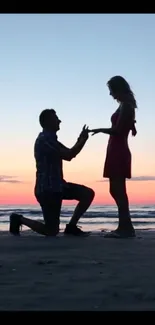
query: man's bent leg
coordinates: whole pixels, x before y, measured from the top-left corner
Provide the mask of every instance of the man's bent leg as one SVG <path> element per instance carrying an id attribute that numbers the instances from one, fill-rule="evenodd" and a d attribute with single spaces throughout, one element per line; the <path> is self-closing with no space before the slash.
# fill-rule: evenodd
<path id="1" fill-rule="evenodd" d="M 21 215 L 16 214 L 12 214 L 10 217 L 10 232 L 15 235 L 19 235 L 19 229 L 21 225 L 24 225 L 36 232 L 42 235 L 49 236 L 55 236 L 58 234 L 59 230 L 59 225 L 61 206 L 62 200 L 61 196 L 54 193 L 54 195 L 50 193 L 45 193 L 47 194 L 42 195 L 39 197 L 37 199 L 42 209 L 45 222 L 45 225 L 41 222 L 26 218 Z"/>
<path id="2" fill-rule="evenodd" d="M 55 236 L 59 233 L 60 217 L 61 208 L 62 202 L 62 194 L 60 193 L 52 193 L 48 192 L 43 198 L 38 198 L 38 200 L 42 209 L 43 214 L 45 223 L 46 229 L 47 234 L 54 236 Z"/>
<path id="3" fill-rule="evenodd" d="M 77 224 L 80 218 L 87 210 L 91 204 L 94 198 L 95 194 L 93 190 L 92 189 L 82 185 L 71 183 L 67 183 L 65 187 L 64 185 L 63 198 L 65 200 L 75 200 L 79 201 L 78 205 L 76 207 L 72 217 L 69 223 L 66 227 L 65 233 L 68 233 L 73 230 L 73 232 L 77 233 L 77 235 L 81 233 L 82 234 L 81 230 L 77 228 Z"/>
<path id="4" fill-rule="evenodd" d="M 44 224 L 41 222 L 37 221 L 27 218 L 26 218 L 21 215 L 14 213 L 10 215 L 10 233 L 12 233 L 14 235 L 20 235 L 20 231 L 19 230 L 21 225 L 25 225 L 26 226 L 32 230 L 38 233 L 43 235 L 47 235 L 46 230 L 45 224 Z"/>

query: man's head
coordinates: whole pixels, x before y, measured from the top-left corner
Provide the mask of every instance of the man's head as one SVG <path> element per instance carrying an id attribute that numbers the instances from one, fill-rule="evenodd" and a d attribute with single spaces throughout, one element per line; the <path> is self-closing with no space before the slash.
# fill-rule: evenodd
<path id="1" fill-rule="evenodd" d="M 50 131 L 57 132 L 60 128 L 60 124 L 61 122 L 58 117 L 54 109 L 46 109 L 42 111 L 39 117 L 39 121 L 42 128 Z"/>

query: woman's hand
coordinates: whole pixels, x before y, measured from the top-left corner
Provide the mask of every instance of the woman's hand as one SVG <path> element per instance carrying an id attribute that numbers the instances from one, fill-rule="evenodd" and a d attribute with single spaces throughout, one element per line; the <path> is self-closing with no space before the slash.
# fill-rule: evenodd
<path id="1" fill-rule="evenodd" d="M 136 136 L 137 132 L 137 130 L 135 126 L 136 121 L 135 120 L 132 128 L 132 136 Z"/>
<path id="2" fill-rule="evenodd" d="M 92 129 L 87 131 L 90 133 L 92 133 L 92 136 L 101 132 L 101 129 Z"/>

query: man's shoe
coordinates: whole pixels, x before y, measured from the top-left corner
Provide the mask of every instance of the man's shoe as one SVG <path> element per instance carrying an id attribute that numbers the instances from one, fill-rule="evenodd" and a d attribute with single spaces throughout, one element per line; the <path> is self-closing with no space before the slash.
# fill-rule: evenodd
<path id="1" fill-rule="evenodd" d="M 91 233 L 89 232 L 85 232 L 80 229 L 80 228 L 75 225 L 69 224 L 67 224 L 64 232 L 65 235 L 69 235 L 80 236 L 87 236 Z"/>
<path id="2" fill-rule="evenodd" d="M 19 215 L 14 213 L 10 215 L 10 227 L 9 229 L 10 233 L 16 236 L 20 235 L 20 233 L 21 219 L 22 215 Z"/>

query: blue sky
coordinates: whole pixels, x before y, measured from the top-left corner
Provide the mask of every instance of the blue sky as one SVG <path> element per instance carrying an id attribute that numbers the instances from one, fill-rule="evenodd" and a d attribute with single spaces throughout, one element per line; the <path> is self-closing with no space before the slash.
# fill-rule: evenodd
<path id="1" fill-rule="evenodd" d="M 1 154 L 1 174 L 17 173 L 20 165 L 23 172 L 33 171 L 33 144 L 40 129 L 38 121 L 38 116 L 41 110 L 48 107 L 54 107 L 62 121 L 61 130 L 59 136 L 60 140 L 69 146 L 74 144 L 82 127 L 86 122 L 91 128 L 98 127 L 110 127 L 110 117 L 118 105 L 110 96 L 106 84 L 109 78 L 117 74 L 124 76 L 131 85 L 136 97 L 139 107 L 137 111 L 137 122 L 138 134 L 136 138 L 129 137 L 130 146 L 134 155 L 133 170 L 134 175 L 149 175 L 154 172 L 155 162 L 155 149 L 154 145 L 155 133 L 155 90 L 155 44 L 154 40 L 155 14 L 38 14 L 0 14 L 1 68 L 0 78 L 1 94 L 0 98 L 1 116 L 1 136 L 0 140 Z M 93 156 L 92 168 L 103 165 L 108 137 L 104 135 L 99 135 L 90 139 L 84 153 L 82 153 L 80 163 L 87 158 L 90 163 Z"/>

